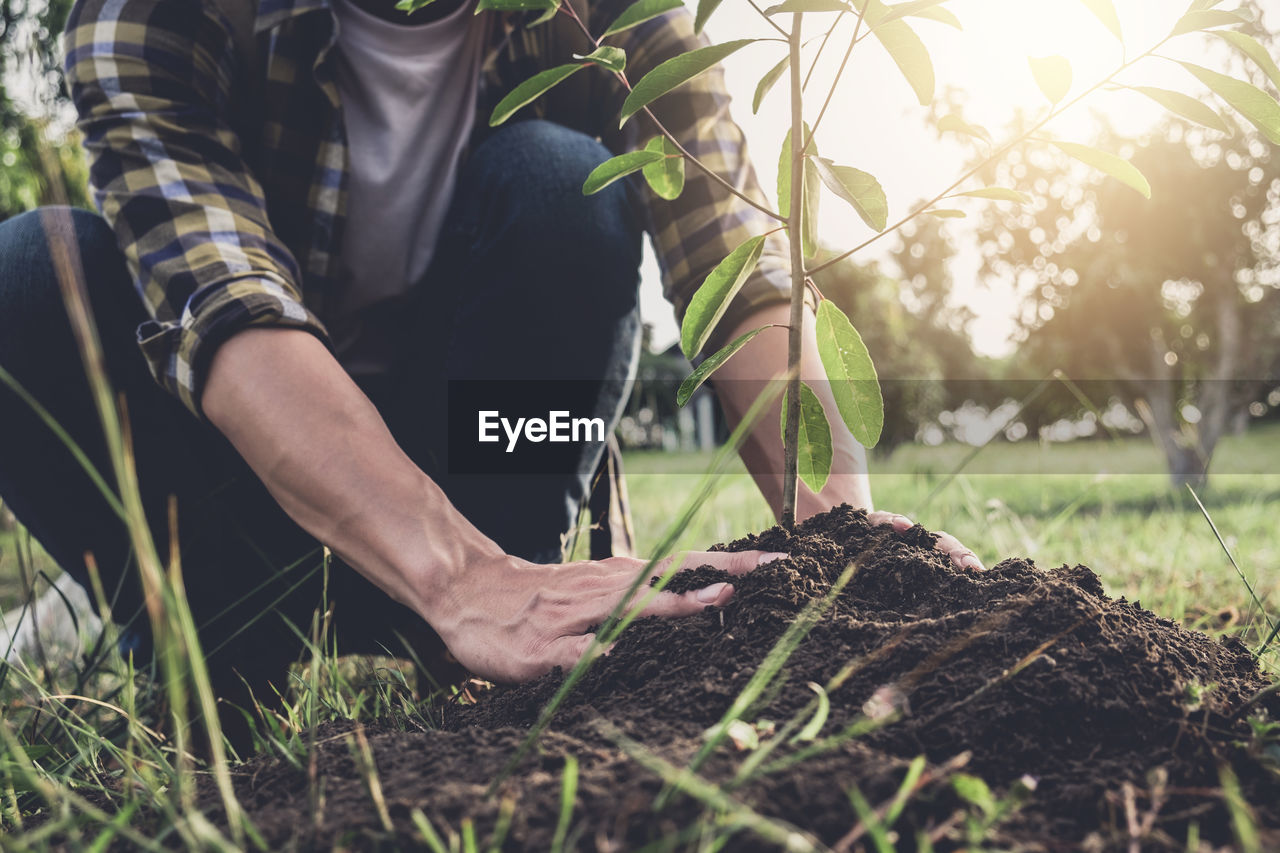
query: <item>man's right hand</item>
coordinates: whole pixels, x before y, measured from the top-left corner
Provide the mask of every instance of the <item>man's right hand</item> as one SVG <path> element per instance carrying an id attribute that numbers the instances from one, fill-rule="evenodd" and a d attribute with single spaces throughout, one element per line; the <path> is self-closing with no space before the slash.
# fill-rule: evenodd
<path id="1" fill-rule="evenodd" d="M 648 561 L 623 557 L 549 565 L 536 564 L 502 554 L 467 567 L 465 575 L 447 582 L 441 594 L 430 596 L 424 616 L 461 664 L 483 679 L 500 682 L 518 682 L 537 677 L 555 667 L 571 668 L 587 651 L 595 636 L 591 631 L 611 614 Z M 639 613 L 643 616 L 677 617 L 696 614 L 712 606 L 723 606 L 735 592 L 731 584 L 721 583 L 682 593 L 660 592 Z M 746 551 L 742 552 L 689 552 L 683 555 L 680 570 L 709 566 L 737 576 L 787 554 Z M 647 576 L 631 599 L 627 609 L 635 609 L 651 591 Z M 669 568 L 672 558 L 656 562 L 648 574 L 659 577 Z"/>
<path id="2" fill-rule="evenodd" d="M 572 666 L 592 642 L 588 629 L 606 620 L 646 561 L 624 558 L 553 565 L 534 564 L 510 556 L 463 517 L 434 482 L 403 453 L 372 404 L 317 338 L 304 331 L 253 327 L 230 338 L 216 352 L 202 396 L 203 412 L 226 435 L 291 518 L 391 597 L 411 608 L 434 628 L 461 663 L 480 676 L 502 682 L 533 678 L 557 666 Z M 683 594 L 661 593 L 642 612 L 647 615 L 685 616 L 729 600 L 732 588 L 720 584 Z M 738 575 L 777 555 L 742 552 L 688 554 L 681 567 L 713 566 Z M 650 573 L 661 574 L 668 564 L 659 562 Z M 649 592 L 647 578 L 639 588 L 639 597 Z"/>

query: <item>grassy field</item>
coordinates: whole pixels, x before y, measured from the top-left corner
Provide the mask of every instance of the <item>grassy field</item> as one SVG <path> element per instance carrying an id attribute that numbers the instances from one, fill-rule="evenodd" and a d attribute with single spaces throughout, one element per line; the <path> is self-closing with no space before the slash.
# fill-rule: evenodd
<path id="1" fill-rule="evenodd" d="M 1147 442 L 1137 439 L 1042 448 L 1031 444 L 992 446 L 969 460 L 966 446 L 908 447 L 873 465 L 877 507 L 905 513 L 931 529 L 946 529 L 974 548 L 989 566 L 1007 557 L 1030 557 L 1043 567 L 1082 562 L 1098 572 L 1113 595 L 1124 595 L 1161 614 L 1213 632 L 1238 632 L 1255 647 L 1264 618 L 1191 495 L 1174 490 L 1160 470 L 1160 457 Z M 191 801 L 190 778 L 196 767 L 152 733 L 170 724 L 147 680 L 123 677 L 117 657 L 107 662 L 116 674 L 80 680 L 79 673 L 32 677 L 9 670 L 0 681 L 0 701 L 5 709 L 0 730 L 0 824 L 0 849 L 100 849 L 100 842 L 123 839 L 129 847 L 150 848 L 155 841 L 132 828 L 136 808 L 144 807 L 165 816 L 166 845 L 205 849 L 235 849 L 245 842 L 214 831 Z M 1274 512 L 1280 505 L 1280 472 L 1249 472 L 1267 465 L 1280 439 L 1280 429 L 1271 427 L 1228 440 L 1221 450 L 1216 473 L 1201 497 L 1232 555 L 1269 613 L 1280 615 L 1280 563 Z M 304 761 L 318 724 L 333 719 L 367 720 L 388 715 L 421 721 L 401 669 L 385 670 L 372 683 L 321 651 L 318 665 L 299 673 L 293 697 L 265 735 L 263 747 L 291 761 Z M 708 454 L 633 453 L 627 458 L 628 486 L 641 551 L 655 549 L 712 461 Z M 679 538 L 677 548 L 701 548 L 771 526 L 773 520 L 745 470 L 735 459 Z M 20 534 L 0 533 L 0 597 L 8 607 L 20 598 L 23 586 L 17 554 L 25 549 Z M 189 673 L 181 678 L 176 707 L 184 707 L 190 691 L 198 691 L 199 677 Z M 49 818 L 39 830 L 25 831 L 22 821 L 38 811 Z M 50 561 L 35 548 L 29 566 L 54 574 Z M 215 757 L 208 770 L 223 780 L 234 765 Z M 171 642 L 188 649 L 190 639 L 175 621 Z M 104 738 L 102 725 L 123 718 L 129 725 Z M 1263 663 L 1276 671 L 1280 660 L 1273 650 Z M 125 772 L 133 786 L 118 787 Z"/>
<path id="2" fill-rule="evenodd" d="M 959 445 L 901 447 L 890 458 L 873 460 L 873 494 L 878 508 L 901 512 L 931 529 L 950 531 L 978 553 L 988 566 L 1008 557 L 1029 557 L 1042 567 L 1082 563 L 1097 571 L 1113 595 L 1124 595 L 1169 618 L 1208 628 L 1221 623 L 1220 614 L 1234 607 L 1236 625 L 1252 619 L 1250 596 L 1191 495 L 1174 489 L 1163 472 L 1161 455 L 1147 439 L 1136 438 L 1043 447 L 1030 443 L 992 445 L 963 465 L 972 448 Z M 1271 614 L 1280 611 L 1280 537 L 1275 533 L 1280 506 L 1280 468 L 1267 470 L 1280 449 L 1280 426 L 1267 426 L 1225 440 L 1214 460 L 1214 473 L 1201 498 L 1240 567 Z M 657 544 L 676 510 L 711 464 L 711 454 L 636 452 L 626 456 L 627 481 L 640 553 L 646 553 Z M 774 520 L 744 468 L 734 459 L 728 472 L 717 479 L 714 493 L 679 540 L 678 548 L 701 548 L 770 527 Z M 18 559 L 19 534 L 0 531 L 0 607 L 9 608 L 20 602 L 23 590 Z M 56 577 L 58 570 L 37 546 L 32 553 L 33 570 Z"/>
<path id="3" fill-rule="evenodd" d="M 971 449 L 957 445 L 901 448 L 888 459 L 872 461 L 873 493 L 877 507 L 903 513 L 931 529 L 949 531 L 974 550 L 989 567 L 1008 557 L 1029 557 L 1042 567 L 1081 563 L 1095 569 L 1113 595 L 1124 595 L 1167 617 L 1210 629 L 1224 621 L 1238 626 L 1255 617 L 1248 592 L 1190 493 L 1175 490 L 1161 470 L 1160 453 L 1144 438 L 1041 447 L 1032 443 L 989 445 L 953 478 L 948 478 Z M 1280 428 L 1269 426 L 1225 440 L 1214 461 L 1214 475 L 1200 497 L 1236 561 L 1271 614 L 1280 610 L 1280 537 L 1276 534 L 1280 500 L 1280 469 L 1267 470 L 1280 448 Z M 703 454 L 635 453 L 627 458 L 627 479 L 640 550 L 652 547 L 711 458 Z M 737 464 L 718 479 L 714 494 L 679 541 L 682 548 L 701 548 L 773 525 L 769 510 L 743 467 Z M 1237 615 L 1218 618 L 1231 607 Z"/>

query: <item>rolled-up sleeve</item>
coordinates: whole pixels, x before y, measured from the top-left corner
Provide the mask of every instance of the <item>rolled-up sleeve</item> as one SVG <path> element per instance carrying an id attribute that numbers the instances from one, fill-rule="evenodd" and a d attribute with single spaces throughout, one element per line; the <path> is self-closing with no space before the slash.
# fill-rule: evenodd
<path id="1" fill-rule="evenodd" d="M 157 381 L 200 417 L 200 399 L 207 370 L 218 345 L 248 326 L 273 325 L 305 329 L 329 343 L 323 324 L 303 305 L 297 261 L 271 230 L 263 190 L 241 157 L 241 144 L 229 118 L 240 64 L 230 26 L 213 3 L 196 0 L 79 0 L 70 15 L 64 41 L 67 77 L 90 162 L 90 181 L 95 203 L 114 231 L 151 319 L 138 329 L 139 343 Z"/>

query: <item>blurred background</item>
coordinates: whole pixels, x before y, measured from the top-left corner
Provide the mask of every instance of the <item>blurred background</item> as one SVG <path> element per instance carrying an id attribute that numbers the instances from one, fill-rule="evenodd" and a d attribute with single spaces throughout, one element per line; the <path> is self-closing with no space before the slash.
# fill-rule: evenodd
<path id="1" fill-rule="evenodd" d="M 1170 59 L 1183 59 L 1240 76 L 1275 96 L 1279 79 L 1216 34 L 1193 32 L 1125 72 L 1119 82 L 1192 92 L 1222 116 L 1218 131 L 1176 118 L 1135 90 L 1103 88 L 1050 124 L 1043 136 L 1097 146 L 1132 159 L 1153 185 L 1151 201 L 1041 142 L 1022 145 L 963 188 L 1003 185 L 1029 194 L 1028 205 L 957 198 L 947 218 L 923 216 L 820 274 L 817 283 L 853 320 L 868 344 L 883 382 L 887 410 L 884 437 L 872 455 L 876 503 L 958 535 L 989 564 L 1012 555 L 1093 565 L 1112 589 L 1200 627 L 1228 630 L 1252 623 L 1280 589 L 1275 514 L 1280 502 L 1280 162 L 1275 148 Z M 1038 121 L 1050 108 L 1033 79 L 1028 56 L 1062 55 L 1073 66 L 1073 96 L 1166 35 L 1186 6 L 1169 0 L 1118 0 L 1123 46 L 1081 3 L 1064 0 L 955 0 L 947 5 L 964 28 L 914 18 L 912 25 L 929 47 L 937 77 L 936 98 L 925 107 L 874 39 L 855 51 L 817 136 L 822 155 L 875 174 L 887 192 L 891 223 L 948 184 L 991 150 L 981 138 L 939 131 L 938 119 L 951 114 L 986 128 L 997 142 Z M 70 0 L 0 0 L 0 219 L 64 197 L 87 207 L 84 166 L 60 75 L 58 38 Z M 648 339 L 637 387 L 619 434 L 627 453 L 631 507 L 640 548 L 658 541 L 676 503 L 705 469 L 724 431 L 710 390 L 680 411 L 673 390 L 690 368 L 675 345 L 679 334 L 650 255 L 642 292 Z M 772 195 L 788 102 L 782 85 L 751 112 L 756 82 L 781 56 L 782 45 L 758 43 L 729 58 L 725 74 L 762 183 Z M 730 471 L 681 543 L 702 546 L 769 526 L 773 521 L 743 470 Z M 0 507 L 0 606 L 9 607 L 53 569 Z M 827 195 L 818 232 L 830 257 L 874 236 L 848 208 Z M 1244 0 L 1242 27 L 1276 57 L 1280 12 L 1275 3 Z M 714 41 L 762 34 L 758 17 L 745 4 L 725 3 L 707 29 Z M 825 94 L 844 51 L 839 36 L 816 65 L 810 92 Z M 1196 488 L 1223 536 L 1217 539 L 1185 486 Z M 1256 581 L 1260 602 L 1244 594 L 1240 573 Z M 814 15 L 815 34 L 828 22 Z"/>

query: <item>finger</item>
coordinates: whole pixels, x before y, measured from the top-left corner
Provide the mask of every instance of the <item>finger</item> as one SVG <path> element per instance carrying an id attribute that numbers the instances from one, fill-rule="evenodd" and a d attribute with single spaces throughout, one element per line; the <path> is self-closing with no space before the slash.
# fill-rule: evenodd
<path id="1" fill-rule="evenodd" d="M 765 563 L 787 558 L 788 554 L 780 552 L 766 552 L 754 550 L 735 552 L 688 552 L 684 554 L 680 564 L 680 570 L 685 571 L 706 566 L 726 572 L 732 575 L 742 575 Z M 670 565 L 670 560 L 658 564 L 663 571 Z"/>
<path id="2" fill-rule="evenodd" d="M 557 665 L 567 671 L 571 669 L 588 653 L 596 636 L 595 632 L 585 634 L 564 636 L 553 641 L 547 646 L 546 655 L 547 662 L 546 667 L 548 671 Z M 595 654 L 607 654 L 609 649 L 599 646 Z"/>
<path id="3" fill-rule="evenodd" d="M 965 546 L 951 534 L 941 531 L 937 535 L 936 548 L 949 556 L 952 562 L 956 567 L 975 571 L 985 571 L 984 566 L 973 551 Z"/>
<path id="4" fill-rule="evenodd" d="M 678 594 L 666 592 L 659 593 L 645 606 L 639 615 L 668 618 L 694 615 L 712 606 L 724 606 L 733 596 L 734 588 L 731 584 L 720 582 L 701 589 Z M 635 602 L 636 606 L 643 598 L 643 594 L 639 594 Z"/>
<path id="5" fill-rule="evenodd" d="M 903 532 L 914 526 L 915 522 L 905 516 L 895 513 L 883 511 L 868 512 L 868 521 L 873 525 L 891 525 L 896 532 Z"/>

